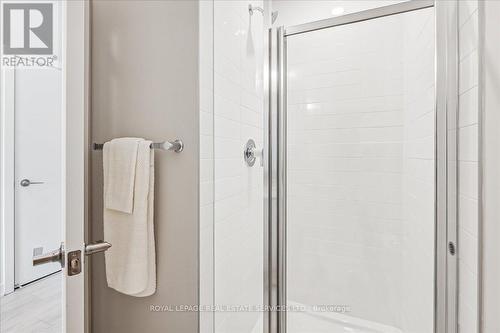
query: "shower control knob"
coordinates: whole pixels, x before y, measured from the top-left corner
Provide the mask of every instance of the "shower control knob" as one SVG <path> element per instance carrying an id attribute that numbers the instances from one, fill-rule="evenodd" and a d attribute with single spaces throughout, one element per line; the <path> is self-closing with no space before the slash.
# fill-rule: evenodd
<path id="1" fill-rule="evenodd" d="M 258 156 L 261 160 L 261 166 L 263 166 L 263 153 L 262 149 L 257 149 L 256 146 L 255 142 L 253 139 L 249 139 L 246 144 L 244 148 L 244 159 L 248 166 L 252 167 L 254 165 L 257 158 Z"/>

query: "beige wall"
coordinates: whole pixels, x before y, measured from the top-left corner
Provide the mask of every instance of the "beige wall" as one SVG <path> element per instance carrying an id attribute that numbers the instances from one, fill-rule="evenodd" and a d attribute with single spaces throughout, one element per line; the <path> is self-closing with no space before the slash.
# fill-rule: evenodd
<path id="1" fill-rule="evenodd" d="M 157 266 L 157 293 L 151 297 L 137 298 L 120 294 L 106 287 L 103 256 L 94 256 L 92 264 L 92 333 L 158 332 L 193 333 L 197 331 L 198 317 L 197 313 L 161 312 L 150 312 L 150 305 L 178 305 L 198 303 L 198 171 L 199 164 L 198 47 L 198 1 L 115 1 L 93 0 L 92 5 L 92 142 L 103 142 L 119 136 L 137 136 L 159 141 L 167 139 L 183 138 L 186 148 L 180 155 L 170 152 L 156 152 L 155 223 Z M 103 239 L 102 222 L 102 152 L 93 152 L 91 169 L 91 240 Z"/>

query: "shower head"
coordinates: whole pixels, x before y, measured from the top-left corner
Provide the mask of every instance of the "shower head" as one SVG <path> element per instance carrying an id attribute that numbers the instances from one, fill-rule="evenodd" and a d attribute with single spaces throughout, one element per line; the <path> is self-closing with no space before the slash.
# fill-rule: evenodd
<path id="1" fill-rule="evenodd" d="M 258 11 L 264 15 L 264 9 L 260 7 L 253 6 L 250 4 L 249 3 L 248 8 L 250 16 L 252 16 L 254 12 L 254 11 Z M 273 11 L 271 14 L 271 18 L 272 22 L 270 23 L 274 23 L 276 20 L 278 16 L 278 11 Z"/>
<path id="2" fill-rule="evenodd" d="M 278 16 L 278 11 L 273 11 L 271 15 L 272 22 L 270 23 L 274 23 L 276 20 Z"/>
<path id="3" fill-rule="evenodd" d="M 254 11 L 259 11 L 260 13 L 264 14 L 264 12 L 263 8 L 254 6 L 253 7 L 250 3 L 248 6 L 249 14 L 252 15 L 253 15 Z"/>

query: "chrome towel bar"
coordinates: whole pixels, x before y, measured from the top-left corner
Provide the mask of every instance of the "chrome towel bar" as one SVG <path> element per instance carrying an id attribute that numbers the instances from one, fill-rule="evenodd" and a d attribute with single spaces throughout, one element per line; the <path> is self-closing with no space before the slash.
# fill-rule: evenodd
<path id="1" fill-rule="evenodd" d="M 173 151 L 177 153 L 183 151 L 184 145 L 182 141 L 182 140 L 177 139 L 174 141 L 167 141 L 163 142 L 153 143 L 149 146 L 153 149 L 155 149 L 167 151 Z M 104 146 L 104 144 L 96 143 L 93 144 L 93 149 L 96 150 L 102 150 Z"/>

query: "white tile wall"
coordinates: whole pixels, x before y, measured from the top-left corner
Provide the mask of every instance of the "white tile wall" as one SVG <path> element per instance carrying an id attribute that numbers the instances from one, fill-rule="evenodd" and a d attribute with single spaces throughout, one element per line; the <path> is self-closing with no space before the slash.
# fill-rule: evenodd
<path id="1" fill-rule="evenodd" d="M 435 142 L 435 115 L 434 42 L 435 38 L 434 9 L 429 9 L 410 15 L 405 15 L 404 30 L 404 83 L 405 89 L 404 100 L 405 128 L 403 167 L 403 229 L 401 283 L 401 290 L 404 295 L 401 299 L 402 312 L 401 327 L 403 332 L 410 333 L 433 332 L 434 276 L 434 258 L 435 254 L 433 250 L 434 238 L 435 172 L 434 148 Z"/>
<path id="2" fill-rule="evenodd" d="M 242 155 L 244 145 L 249 138 L 253 138 L 259 148 L 263 145 L 263 56 L 263 16 L 257 12 L 251 17 L 248 12 L 248 3 L 239 1 L 215 1 L 214 3 L 214 85 L 215 191 L 214 203 L 215 215 L 214 243 L 215 253 L 215 303 L 219 305 L 261 305 L 263 301 L 263 171 L 258 162 L 253 168 L 249 168 L 244 162 Z M 215 332 L 251 332 L 261 321 L 261 313 L 255 312 L 224 313 L 219 311 L 215 316 Z M 250 1 L 253 5 L 263 7 L 263 1 Z"/>
<path id="3" fill-rule="evenodd" d="M 213 242 L 214 230 L 214 183 L 213 179 L 214 171 L 214 131 L 213 66 L 213 1 L 199 1 L 199 34 L 200 52 L 199 56 L 200 94 L 200 198 L 199 224 L 200 223 L 199 247 L 200 301 L 200 306 L 209 309 L 214 303 L 214 246 Z M 205 310 L 200 312 L 200 333 L 213 333 L 214 321 L 214 312 Z"/>
<path id="4" fill-rule="evenodd" d="M 478 148 L 478 55 L 477 51 L 478 43 L 478 0 L 464 0 L 459 2 L 459 122 L 459 207 L 458 235 L 459 257 L 459 293 L 458 297 L 459 309 L 459 332 L 466 333 L 477 333 L 478 321 L 477 313 L 478 309 L 478 284 L 477 280 L 478 264 Z"/>
<path id="5" fill-rule="evenodd" d="M 317 303 L 328 297 L 328 290 L 335 293 L 335 301 L 352 304 L 357 315 L 397 326 L 408 332 L 428 331 L 430 311 L 429 295 L 425 292 L 432 283 L 427 264 L 433 254 L 424 250 L 434 235 L 426 232 L 431 216 L 433 167 L 432 154 L 433 113 L 430 106 L 434 99 L 433 86 L 425 84 L 434 59 L 411 59 L 411 48 L 420 49 L 425 56 L 432 52 L 432 43 L 426 38 L 421 38 L 432 25 L 423 18 L 406 20 L 405 29 L 391 29 L 385 34 L 384 26 L 376 27 L 377 35 L 388 39 L 415 41 L 409 44 L 386 43 L 383 49 L 376 37 L 359 44 L 359 29 L 346 29 L 326 45 L 321 37 L 308 39 L 308 53 L 298 47 L 290 62 L 290 116 L 289 157 L 293 165 L 288 172 L 293 218 L 296 222 L 291 232 L 301 236 L 292 238 L 291 284 L 296 284 L 298 288 L 289 289 L 290 297 L 297 301 Z M 201 130 L 200 167 L 200 304 L 261 303 L 262 197 L 261 171 L 257 168 L 248 169 L 241 161 L 241 150 L 247 138 L 252 137 L 262 144 L 262 127 L 261 16 L 255 13 L 250 24 L 246 1 L 200 1 L 200 68 Z M 478 121 L 477 58 L 477 0 L 460 0 L 459 5 L 460 44 L 459 121 L 459 188 L 459 323 L 461 332 L 476 333 L 477 319 L 477 126 Z M 282 1 L 273 2 L 273 9 L 280 12 L 278 24 L 291 25 L 314 19 L 338 1 Z M 253 315 L 201 313 L 201 332 L 249 332 L 258 321 Z M 347 12 L 365 9 L 365 1 L 345 2 Z M 312 281 L 301 272 L 320 272 Z M 391 2 L 370 3 L 374 7 Z M 421 75 L 410 80 L 410 73 Z"/>
<path id="6" fill-rule="evenodd" d="M 500 47 L 499 41 L 500 23 L 498 14 L 500 10 L 500 2 L 495 0 L 479 1 L 480 33 L 482 41 L 480 49 L 480 61 L 484 61 L 481 70 L 480 90 L 482 102 L 480 106 L 482 138 L 480 143 L 482 148 L 481 164 L 482 170 L 482 195 L 480 204 L 482 208 L 480 246 L 482 258 L 480 277 L 482 286 L 481 305 L 481 332 L 487 333 L 494 332 L 500 332 L 500 318 L 499 314 L 500 304 L 500 260 L 500 244 L 499 240 L 500 230 L 499 218 L 500 214 L 500 154 L 500 134 L 499 130 L 500 120 L 500 96 L 498 86 L 498 81 L 500 70 Z"/>
<path id="7" fill-rule="evenodd" d="M 305 304 L 349 304 L 352 309 L 352 316 L 404 329 L 404 332 L 430 332 L 433 324 L 433 271 L 434 259 L 432 251 L 434 240 L 434 115 L 434 70 L 434 40 L 433 9 L 296 36 L 288 38 L 288 175 L 288 261 L 287 292 L 289 301 Z M 414 295 L 415 301 L 406 301 L 409 294 Z"/>
<path id="8" fill-rule="evenodd" d="M 221 306 L 240 305 L 251 305 L 258 306 L 263 304 L 263 170 L 258 163 L 251 169 L 243 161 L 243 146 L 252 137 L 260 148 L 263 143 L 263 74 L 264 44 L 263 16 L 257 12 L 251 18 L 248 12 L 248 2 L 215 0 L 211 1 L 200 1 L 200 32 L 201 54 L 210 53 L 205 59 L 200 59 L 201 84 L 202 101 L 201 132 L 201 177 L 200 191 L 201 197 L 200 222 L 201 226 L 200 243 L 200 272 L 201 304 Z M 201 312 L 201 333 L 230 333 L 259 331 L 262 321 L 260 312 Z M 254 5 L 262 7 L 264 1 L 249 1 Z"/>

